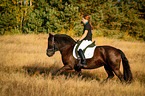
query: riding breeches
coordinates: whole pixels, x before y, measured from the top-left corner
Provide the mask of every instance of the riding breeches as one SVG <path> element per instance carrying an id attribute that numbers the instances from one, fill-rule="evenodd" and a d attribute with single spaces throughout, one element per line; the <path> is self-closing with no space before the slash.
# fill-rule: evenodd
<path id="1" fill-rule="evenodd" d="M 83 40 L 79 46 L 77 50 L 78 52 L 80 48 L 81 49 L 84 50 L 86 47 L 92 43 L 92 41 L 87 40 Z"/>

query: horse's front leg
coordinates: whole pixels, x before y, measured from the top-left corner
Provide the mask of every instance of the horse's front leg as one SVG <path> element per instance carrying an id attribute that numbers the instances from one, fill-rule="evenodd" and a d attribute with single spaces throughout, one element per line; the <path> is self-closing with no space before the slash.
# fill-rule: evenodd
<path id="1" fill-rule="evenodd" d="M 78 77 L 79 76 L 83 75 L 81 73 L 81 69 L 78 65 L 77 67 L 77 64 L 75 64 L 74 68 L 77 73 Z"/>
<path id="2" fill-rule="evenodd" d="M 68 65 L 64 65 L 63 67 L 59 69 L 56 73 L 56 75 L 58 75 L 65 71 L 70 70 L 72 70 L 72 67 Z"/>

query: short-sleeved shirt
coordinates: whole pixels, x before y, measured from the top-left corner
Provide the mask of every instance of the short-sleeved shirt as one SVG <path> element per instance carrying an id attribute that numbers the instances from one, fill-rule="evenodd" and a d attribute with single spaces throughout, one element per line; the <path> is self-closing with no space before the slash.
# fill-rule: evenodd
<path id="1" fill-rule="evenodd" d="M 91 26 L 88 21 L 84 26 L 83 35 L 86 29 L 87 30 L 88 30 L 87 36 L 82 40 L 91 40 L 92 42 L 92 37 Z"/>

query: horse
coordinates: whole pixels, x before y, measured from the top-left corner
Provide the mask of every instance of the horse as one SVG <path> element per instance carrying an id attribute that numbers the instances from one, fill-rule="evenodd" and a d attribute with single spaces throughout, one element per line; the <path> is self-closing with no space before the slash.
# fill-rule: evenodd
<path id="1" fill-rule="evenodd" d="M 105 69 L 108 75 L 108 77 L 103 81 L 106 82 L 114 77 L 114 74 L 119 78 L 121 82 L 131 83 L 132 79 L 132 74 L 131 72 L 129 63 L 125 55 L 121 50 L 111 46 L 98 46 L 95 48 L 94 55 L 91 59 L 87 59 L 86 61 L 87 63 L 87 67 L 83 68 L 80 68 L 77 63 L 78 63 L 78 60 L 73 57 L 73 49 L 76 43 L 76 41 L 69 36 L 64 34 L 57 34 L 53 35 L 50 33 L 49 32 L 48 42 L 48 46 L 46 51 L 46 55 L 49 57 L 53 56 L 54 55 L 56 51 L 60 51 L 62 57 L 62 61 L 64 65 L 64 66 L 57 71 L 56 75 L 58 75 L 63 72 L 66 71 L 70 70 L 74 70 L 79 73 L 81 73 L 81 69 L 93 69 L 98 68 L 102 66 L 104 66 Z M 120 64 L 122 60 L 123 70 L 123 74 L 121 73 L 120 68 Z"/>

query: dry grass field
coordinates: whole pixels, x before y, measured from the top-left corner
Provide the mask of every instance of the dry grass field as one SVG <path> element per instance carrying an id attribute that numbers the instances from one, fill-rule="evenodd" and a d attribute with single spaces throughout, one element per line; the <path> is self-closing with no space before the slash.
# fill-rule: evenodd
<path id="1" fill-rule="evenodd" d="M 111 39 L 100 37 L 92 39 L 95 40 L 97 45 L 110 45 L 120 49 L 125 53 L 130 63 L 131 69 L 133 76 L 134 81 L 130 84 L 122 84 L 116 76 L 108 82 L 104 84 L 99 84 L 108 76 L 103 67 L 97 69 L 89 70 L 82 70 L 83 77 L 79 77 L 73 72 L 66 72 L 61 75 L 54 77 L 51 75 L 54 73 L 61 67 L 63 66 L 60 53 L 57 51 L 53 57 L 46 57 L 47 40 L 48 34 L 40 34 L 36 35 L 32 34 L 30 35 L 14 35 L 0 36 L 0 96 L 145 96 L 145 42 L 133 41 L 126 41 L 114 39 Z M 122 63 L 121 65 L 121 71 L 122 69 Z"/>

